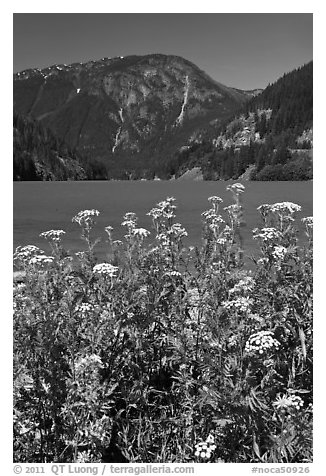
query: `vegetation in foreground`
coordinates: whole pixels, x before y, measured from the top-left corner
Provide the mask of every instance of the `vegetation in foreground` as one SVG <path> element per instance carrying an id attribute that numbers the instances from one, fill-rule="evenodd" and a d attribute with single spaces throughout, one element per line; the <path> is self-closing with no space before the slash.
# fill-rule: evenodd
<path id="1" fill-rule="evenodd" d="M 175 219 L 175 200 L 169 197 L 149 212 L 153 222 L 152 233 L 139 226 L 135 213 L 126 213 L 122 225 L 126 230 L 124 242 L 114 240 L 112 227 L 107 227 L 110 262 L 98 263 L 94 253 L 96 242 L 91 235 L 98 210 L 83 210 L 72 219 L 81 229 L 85 247 L 73 257 L 64 250 L 64 230 L 51 230 L 41 234 L 52 247 L 51 257 L 33 245 L 17 248 L 14 257 L 16 266 L 27 273 L 23 283 L 14 284 L 14 461 L 19 462 L 208 462 L 312 462 L 312 217 L 304 218 L 308 243 L 301 249 L 297 244 L 294 216 L 301 206 L 288 202 L 260 206 L 261 228 L 253 230 L 260 255 L 253 259 L 255 269 L 249 270 L 244 266 L 241 239 L 242 210 L 241 198 L 244 188 L 240 183 L 228 187 L 234 198 L 234 204 L 220 211 L 222 198 L 209 197 L 210 207 L 203 215 L 203 239 L 201 248 L 184 248 L 182 241 L 187 232 Z"/>

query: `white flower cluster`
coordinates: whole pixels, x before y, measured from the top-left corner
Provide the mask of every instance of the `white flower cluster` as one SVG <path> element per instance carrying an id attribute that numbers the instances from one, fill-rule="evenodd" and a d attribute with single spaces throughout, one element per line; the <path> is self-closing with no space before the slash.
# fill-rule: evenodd
<path id="1" fill-rule="evenodd" d="M 232 204 L 224 208 L 224 210 L 228 212 L 229 214 L 233 216 L 233 215 L 237 215 L 241 213 L 242 209 L 242 207 L 240 205 L 236 204 Z"/>
<path id="2" fill-rule="evenodd" d="M 38 255 L 44 254 L 44 251 L 33 245 L 27 245 L 22 247 L 20 246 L 17 247 L 14 254 L 14 260 L 18 260 L 24 262 L 24 263 L 29 262 L 32 257 Z"/>
<path id="3" fill-rule="evenodd" d="M 112 278 L 115 277 L 116 274 L 118 270 L 118 267 L 111 265 L 113 264 L 105 263 L 99 263 L 93 267 L 93 273 L 96 274 L 107 276 Z"/>
<path id="4" fill-rule="evenodd" d="M 169 239 L 166 233 L 160 233 L 156 235 L 157 242 L 158 240 L 163 247 L 170 245 L 169 244 Z"/>
<path id="5" fill-rule="evenodd" d="M 229 291 L 230 294 L 238 294 L 250 292 L 253 290 L 255 283 L 254 279 L 250 276 L 246 276 L 237 283 Z"/>
<path id="6" fill-rule="evenodd" d="M 150 232 L 147 230 L 143 228 L 134 228 L 132 232 L 132 235 L 142 240 L 150 235 Z"/>
<path id="7" fill-rule="evenodd" d="M 242 312 L 246 312 L 249 311 L 253 303 L 253 300 L 247 297 L 246 297 L 241 296 L 236 299 L 228 301 L 224 301 L 222 304 L 223 307 L 228 310 L 234 310 Z"/>
<path id="8" fill-rule="evenodd" d="M 210 222 L 209 227 L 213 232 L 219 230 L 222 224 L 226 223 L 225 222 L 221 217 L 220 214 L 219 216 L 213 217 Z"/>
<path id="9" fill-rule="evenodd" d="M 29 264 L 32 265 L 42 266 L 48 264 L 52 264 L 54 261 L 54 257 L 50 256 L 42 255 L 36 255 L 30 259 Z"/>
<path id="10" fill-rule="evenodd" d="M 283 260 L 287 252 L 287 250 L 285 247 L 281 246 L 276 246 L 273 251 L 272 253 L 273 257 L 277 260 Z"/>
<path id="11" fill-rule="evenodd" d="M 99 216 L 100 212 L 95 209 L 86 210 L 88 209 L 81 211 L 78 214 L 72 218 L 72 222 L 77 222 L 80 226 L 85 227 L 89 229 L 94 222 L 95 216 Z"/>
<path id="12" fill-rule="evenodd" d="M 175 199 L 174 197 L 167 197 L 166 200 L 159 202 L 156 207 L 155 207 L 146 214 L 149 216 L 151 216 L 154 221 L 161 217 L 165 218 L 166 219 L 174 218 L 175 216 L 175 211 L 176 207 L 177 206 L 172 203 L 176 200 Z"/>
<path id="13" fill-rule="evenodd" d="M 202 441 L 195 445 L 195 456 L 198 457 L 205 459 L 210 459 L 211 457 L 212 452 L 216 449 L 215 441 L 213 435 L 209 435 L 205 442 Z"/>
<path id="14" fill-rule="evenodd" d="M 243 210 L 242 206 L 238 203 L 236 203 L 224 208 L 224 210 L 228 213 L 230 222 L 232 223 L 232 227 L 235 226 L 240 226 L 241 223 L 243 223 Z"/>
<path id="15" fill-rule="evenodd" d="M 276 410 L 284 411 L 289 410 L 296 410 L 298 411 L 303 407 L 304 403 L 301 397 L 296 395 L 285 395 L 281 396 L 279 395 L 273 403 L 273 407 L 274 406 Z"/>
<path id="16" fill-rule="evenodd" d="M 252 352 L 262 354 L 272 349 L 277 350 L 280 345 L 279 341 L 274 338 L 274 333 L 271 331 L 260 331 L 251 335 L 246 343 L 245 348 L 245 352 Z"/>
<path id="17" fill-rule="evenodd" d="M 212 196 L 208 198 L 208 201 L 214 205 L 218 204 L 223 202 L 223 199 L 217 196 Z"/>
<path id="18" fill-rule="evenodd" d="M 244 185 L 243 185 L 240 183 L 234 183 L 236 184 L 228 185 L 226 189 L 228 191 L 234 192 L 232 193 L 238 194 L 243 193 L 245 189 Z"/>
<path id="19" fill-rule="evenodd" d="M 265 216 L 269 213 L 275 213 L 282 216 L 291 215 L 297 212 L 301 211 L 301 206 L 291 202 L 278 202 L 280 203 L 270 204 L 265 204 L 261 205 L 256 209 L 263 215 L 261 216 Z"/>
<path id="20" fill-rule="evenodd" d="M 90 303 L 81 303 L 75 307 L 75 311 L 80 313 L 82 314 L 86 314 L 94 310 L 95 309 L 93 305 Z"/>
<path id="21" fill-rule="evenodd" d="M 253 229 L 253 239 L 259 239 L 265 242 L 276 240 L 280 239 L 282 237 L 282 233 L 280 231 L 273 227 L 267 227 L 265 228 L 259 229 L 257 228 Z"/>
<path id="22" fill-rule="evenodd" d="M 107 233 L 110 238 L 112 233 L 112 232 L 114 228 L 113 227 L 109 225 L 110 226 L 106 226 L 104 229 L 106 233 Z"/>
<path id="23" fill-rule="evenodd" d="M 172 277 L 181 277 L 182 275 L 179 271 L 173 270 L 167 272 L 166 271 L 165 276 Z"/>
<path id="24" fill-rule="evenodd" d="M 226 244 L 225 238 L 221 236 L 226 228 L 225 221 L 220 214 L 218 214 L 219 203 L 223 201 L 220 197 L 213 196 L 208 199 L 212 204 L 212 208 L 209 209 L 203 212 L 202 215 L 204 219 L 205 225 L 213 232 L 215 241 L 221 244 Z M 224 228 L 221 232 L 220 230 L 224 225 Z"/>
<path id="25" fill-rule="evenodd" d="M 281 215 L 285 215 L 289 214 L 291 215 L 297 212 L 301 211 L 301 206 L 291 202 L 280 202 L 272 205 L 271 206 L 271 211 L 275 213 L 277 213 Z"/>
<path id="26" fill-rule="evenodd" d="M 77 456 L 76 463 L 87 463 L 91 462 L 92 455 L 91 450 L 86 450 L 88 451 L 77 452 Z"/>
<path id="27" fill-rule="evenodd" d="M 213 208 L 210 209 L 205 211 L 201 214 L 207 221 L 211 221 L 212 219 L 217 217 L 216 210 Z"/>
<path id="28" fill-rule="evenodd" d="M 123 226 L 127 226 L 129 230 L 130 229 L 134 229 L 138 220 L 138 218 L 134 212 L 128 212 L 124 215 L 123 219 L 124 221 L 120 224 Z"/>
<path id="29" fill-rule="evenodd" d="M 221 237 L 222 238 L 218 238 L 216 241 L 218 245 L 219 244 L 221 246 L 225 246 L 228 242 L 229 241 L 225 238 Z"/>
<path id="30" fill-rule="evenodd" d="M 271 209 L 271 205 L 269 204 L 263 204 L 258 207 L 257 206 L 257 210 L 261 213 L 262 216 L 266 216 L 270 210 Z"/>
<path id="31" fill-rule="evenodd" d="M 87 253 L 83 251 L 79 251 L 81 252 L 76 252 L 75 254 L 78 259 L 82 260 L 86 258 L 87 257 Z"/>
<path id="32" fill-rule="evenodd" d="M 48 230 L 50 231 L 42 232 L 39 236 L 44 238 L 50 241 L 57 242 L 61 241 L 61 238 L 66 232 L 62 230 Z"/>
<path id="33" fill-rule="evenodd" d="M 188 233 L 180 223 L 175 223 L 167 230 L 167 234 L 169 235 L 173 235 L 176 239 L 180 239 L 183 237 L 189 236 L 188 235 Z"/>

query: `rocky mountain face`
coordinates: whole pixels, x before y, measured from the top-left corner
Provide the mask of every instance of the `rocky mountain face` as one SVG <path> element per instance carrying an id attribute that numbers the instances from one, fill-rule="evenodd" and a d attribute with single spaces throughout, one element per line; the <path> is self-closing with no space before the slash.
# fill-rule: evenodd
<path id="1" fill-rule="evenodd" d="M 207 127 L 210 123 L 219 124 L 232 114 L 258 91 L 242 91 L 227 87 L 215 81 L 193 64 L 179 56 L 155 55 L 119 57 L 66 65 L 55 65 L 42 70 L 37 69 L 27 70 L 14 75 L 14 110 L 37 120 L 52 131 L 55 135 L 84 156 L 100 161 L 104 164 L 108 178 L 152 178 L 166 158 L 171 156 L 199 130 Z"/>
<path id="2" fill-rule="evenodd" d="M 172 175 L 177 178 L 192 168 L 199 166 L 205 180 L 236 179 L 243 177 L 258 180 L 310 180 L 312 176 L 313 120 L 313 63 L 311 62 L 287 74 L 247 101 L 237 113 L 222 124 L 211 120 L 208 126 L 196 132 L 188 143 L 183 145 L 175 156 L 166 166 L 166 173 Z"/>

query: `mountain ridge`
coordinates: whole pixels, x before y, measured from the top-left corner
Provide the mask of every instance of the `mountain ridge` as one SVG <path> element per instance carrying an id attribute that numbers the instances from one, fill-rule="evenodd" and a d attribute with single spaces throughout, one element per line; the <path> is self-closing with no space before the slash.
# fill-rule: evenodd
<path id="1" fill-rule="evenodd" d="M 14 74 L 14 108 L 18 114 L 37 121 L 72 151 L 75 162 L 86 166 L 87 178 L 116 179 L 152 179 L 156 177 L 166 179 L 180 176 L 193 168 L 200 168 L 203 178 L 212 180 L 241 177 L 250 165 L 251 177 L 282 177 L 283 166 L 297 153 L 296 169 L 300 168 L 299 175 L 286 172 L 283 177 L 311 177 L 310 165 L 312 154 L 300 151 L 312 147 L 312 62 L 285 74 L 265 89 L 241 90 L 221 84 L 188 60 L 175 55 L 152 54 L 109 58 L 65 65 L 54 65 L 41 69 L 29 69 Z M 44 171 L 43 175 L 51 177 L 51 169 L 48 174 Z"/>
<path id="2" fill-rule="evenodd" d="M 152 54 L 154 55 L 118 57 L 67 65 L 55 65 L 42 69 L 30 69 L 14 74 L 14 107 L 17 113 L 29 116 L 40 121 L 61 139 L 81 153 L 90 155 L 106 164 L 108 169 L 115 169 L 117 160 L 124 163 L 126 169 L 137 169 L 144 174 L 149 165 L 159 163 L 166 154 L 174 153 L 177 148 L 199 128 L 204 127 L 211 120 L 220 121 L 233 112 L 248 99 L 248 94 L 226 86 L 216 81 L 191 62 L 175 55 Z"/>

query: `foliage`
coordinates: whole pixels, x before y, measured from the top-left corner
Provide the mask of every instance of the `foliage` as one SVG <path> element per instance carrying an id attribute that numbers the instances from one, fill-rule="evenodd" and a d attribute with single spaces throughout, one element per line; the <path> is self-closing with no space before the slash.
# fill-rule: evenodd
<path id="1" fill-rule="evenodd" d="M 244 104 L 235 116 L 208 128 L 200 133 L 193 143 L 179 151 L 172 157 L 166 159 L 166 171 L 177 176 L 192 167 L 200 166 L 205 180 L 236 179 L 240 177 L 251 164 L 255 165 L 257 174 L 252 178 L 256 180 L 308 180 L 312 178 L 312 169 L 311 162 L 307 157 L 296 157 L 295 150 L 312 148 L 312 140 L 297 140 L 301 135 L 312 129 L 313 119 L 313 65 L 311 61 L 302 67 L 286 74 L 276 82 L 268 86 L 263 92 Z M 245 129 L 250 130 L 250 141 L 246 135 Z M 242 141 L 235 135 L 242 132 Z M 221 136 L 227 143 L 222 146 Z"/>
<path id="2" fill-rule="evenodd" d="M 57 137 L 48 129 L 39 122 L 27 117 L 14 113 L 13 122 L 14 129 L 13 142 L 13 178 L 15 181 L 26 180 L 31 180 L 35 181 L 44 180 L 80 180 L 89 179 L 106 178 L 104 166 L 94 160 L 90 161 Z"/>
<path id="3" fill-rule="evenodd" d="M 298 248 L 294 217 L 300 206 L 289 202 L 259 206 L 263 226 L 252 231 L 260 252 L 250 268 L 245 265 L 242 246 L 241 228 L 244 222 L 242 202 L 243 184 L 228 185 L 235 203 L 221 210 L 222 198 L 209 197 L 210 207 L 203 215 L 203 242 L 200 248 L 184 247 L 182 241 L 187 232 L 175 219 L 176 203 L 171 196 L 149 211 L 153 225 L 152 232 L 140 227 L 135 213 L 126 213 L 122 225 L 126 231 L 124 242 L 115 240 L 113 227 L 106 227 L 109 255 L 108 263 L 98 263 L 95 255 L 96 243 L 92 233 L 98 210 L 83 210 L 72 219 L 80 227 L 85 248 L 72 257 L 63 248 L 65 230 L 49 230 L 42 235 L 51 246 L 51 256 L 32 245 L 17 248 L 14 257 L 16 266 L 25 272 L 25 280 L 14 285 L 14 460 L 18 462 L 275 462 L 311 462 L 312 455 L 312 217 L 305 218 L 307 242 L 304 248 Z"/>

